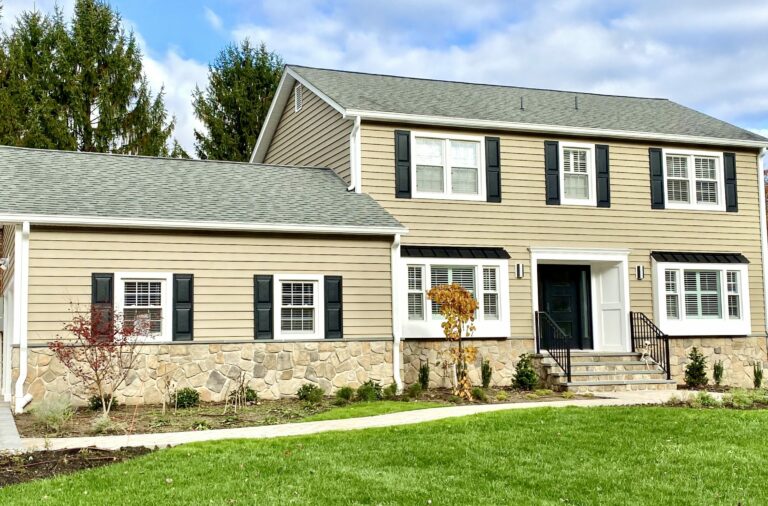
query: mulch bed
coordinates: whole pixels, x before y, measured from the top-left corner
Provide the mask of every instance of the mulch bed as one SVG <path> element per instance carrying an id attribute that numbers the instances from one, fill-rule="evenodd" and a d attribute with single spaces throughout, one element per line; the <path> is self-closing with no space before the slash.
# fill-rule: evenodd
<path id="1" fill-rule="evenodd" d="M 16 454 L 0 454 L 0 487 L 46 478 L 124 461 L 154 451 L 147 448 L 130 448 L 126 447 L 115 451 L 87 448 L 60 450 L 50 450 Z"/>

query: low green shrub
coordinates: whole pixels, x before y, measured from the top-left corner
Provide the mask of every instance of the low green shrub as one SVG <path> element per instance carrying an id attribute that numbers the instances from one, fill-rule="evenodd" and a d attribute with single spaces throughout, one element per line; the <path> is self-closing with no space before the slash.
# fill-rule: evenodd
<path id="1" fill-rule="evenodd" d="M 723 405 L 736 409 L 748 409 L 753 407 L 755 399 L 754 399 L 752 394 L 746 389 L 735 389 L 723 396 Z"/>
<path id="2" fill-rule="evenodd" d="M 481 380 L 483 388 L 489 388 L 491 382 L 492 376 L 492 369 L 489 361 L 484 359 L 481 363 Z"/>
<path id="3" fill-rule="evenodd" d="M 713 396 L 708 392 L 702 391 L 690 400 L 691 407 L 704 408 L 717 407 L 721 406 L 721 402 Z"/>
<path id="4" fill-rule="evenodd" d="M 525 393 L 525 398 L 529 400 L 535 400 L 539 398 L 536 394 L 532 393 L 527 393 L 526 395 Z"/>
<path id="5" fill-rule="evenodd" d="M 698 388 L 707 385 L 708 381 L 706 370 L 706 359 L 702 353 L 700 353 L 697 347 L 693 347 L 688 356 L 689 362 L 686 366 L 685 369 L 684 381 L 689 388 Z"/>
<path id="6" fill-rule="evenodd" d="M 200 393 L 193 388 L 186 387 L 175 392 L 175 406 L 182 409 L 194 407 L 198 406 L 200 401 Z"/>
<path id="7" fill-rule="evenodd" d="M 418 381 L 421 386 L 423 390 L 427 390 L 429 388 L 430 372 L 430 367 L 428 363 L 422 363 L 419 368 Z"/>
<path id="8" fill-rule="evenodd" d="M 336 391 L 335 395 L 337 399 L 342 400 L 346 402 L 351 402 L 355 394 L 355 390 L 351 387 L 345 386 Z"/>
<path id="9" fill-rule="evenodd" d="M 240 401 L 248 404 L 252 404 L 257 402 L 258 396 L 256 391 L 250 387 L 244 386 L 244 387 L 233 390 L 229 395 L 230 402 L 233 402 L 239 398 Z"/>
<path id="10" fill-rule="evenodd" d="M 102 398 L 98 395 L 94 395 L 88 398 L 88 408 L 92 411 L 99 411 L 103 409 Z M 118 403 L 117 399 L 112 399 L 110 394 L 104 397 L 107 404 L 112 400 L 111 409 L 118 407 Z"/>
<path id="11" fill-rule="evenodd" d="M 454 404 L 459 404 L 463 403 L 463 399 L 460 397 L 456 395 L 451 395 L 450 397 L 449 395 L 448 401 Z"/>
<path id="12" fill-rule="evenodd" d="M 397 384 L 393 383 L 384 388 L 383 391 L 383 398 L 387 400 L 393 400 L 397 398 Z"/>
<path id="13" fill-rule="evenodd" d="M 755 389 L 760 389 L 762 385 L 763 377 L 763 372 L 762 363 L 758 363 L 753 366 L 753 383 Z"/>
<path id="14" fill-rule="evenodd" d="M 483 388 L 479 387 L 474 387 L 471 391 L 472 398 L 475 400 L 482 402 L 487 402 L 487 394 Z"/>
<path id="15" fill-rule="evenodd" d="M 509 394 L 505 391 L 498 391 L 495 397 L 497 401 L 503 402 L 508 400 L 509 398 Z"/>
<path id="16" fill-rule="evenodd" d="M 299 388 L 297 392 L 297 397 L 301 400 L 311 404 L 316 404 L 322 401 L 325 394 L 325 392 L 322 388 L 317 385 L 310 383 L 306 383 Z"/>
<path id="17" fill-rule="evenodd" d="M 209 430 L 212 428 L 209 422 L 205 420 L 197 420 L 192 422 L 191 429 L 194 431 L 204 431 Z"/>
<path id="18" fill-rule="evenodd" d="M 96 435 L 101 435 L 114 434 L 120 432 L 120 426 L 111 420 L 109 416 L 102 413 L 98 415 L 92 420 L 90 430 L 91 434 Z"/>
<path id="19" fill-rule="evenodd" d="M 724 368 L 723 363 L 720 359 L 714 363 L 713 370 L 713 377 L 716 387 L 721 385 L 724 373 Z"/>
<path id="20" fill-rule="evenodd" d="M 551 395 L 554 393 L 553 390 L 549 389 L 538 389 L 533 392 L 536 396 L 542 397 Z"/>
<path id="21" fill-rule="evenodd" d="M 370 402 L 374 401 L 381 400 L 383 396 L 383 390 L 380 384 L 371 380 L 368 380 L 360 386 L 357 390 L 357 399 L 361 401 Z"/>
<path id="22" fill-rule="evenodd" d="M 532 365 L 531 356 L 528 354 L 521 354 L 516 367 L 515 376 L 513 380 L 513 386 L 518 389 L 523 390 L 532 390 L 535 388 L 539 381 L 538 375 Z"/>
<path id="23" fill-rule="evenodd" d="M 571 399 L 575 398 L 575 393 L 571 391 L 567 391 L 567 390 L 561 393 L 562 398 L 567 399 Z"/>
<path id="24" fill-rule="evenodd" d="M 413 399 L 417 399 L 421 396 L 423 391 L 422 387 L 420 383 L 414 383 L 407 388 L 407 394 L 409 398 Z"/>
<path id="25" fill-rule="evenodd" d="M 50 397 L 42 401 L 31 410 L 31 413 L 35 423 L 47 431 L 55 433 L 59 433 L 70 420 L 74 414 L 74 410 L 71 405 L 69 399 L 62 397 Z"/>

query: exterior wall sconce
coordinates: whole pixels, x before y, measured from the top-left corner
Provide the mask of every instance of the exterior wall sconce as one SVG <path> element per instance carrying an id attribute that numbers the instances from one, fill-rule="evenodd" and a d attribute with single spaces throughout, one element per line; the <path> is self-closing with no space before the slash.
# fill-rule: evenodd
<path id="1" fill-rule="evenodd" d="M 3 257 L 5 258 L 0 258 L 0 270 L 5 271 L 8 269 L 9 263 L 9 258 L 7 258 Z"/>
<path id="2" fill-rule="evenodd" d="M 520 263 L 515 264 L 516 279 L 520 279 L 524 278 L 525 273 L 524 264 Z"/>
<path id="3" fill-rule="evenodd" d="M 637 265 L 636 268 L 636 279 L 639 280 L 643 280 L 645 276 L 645 269 L 643 265 Z"/>

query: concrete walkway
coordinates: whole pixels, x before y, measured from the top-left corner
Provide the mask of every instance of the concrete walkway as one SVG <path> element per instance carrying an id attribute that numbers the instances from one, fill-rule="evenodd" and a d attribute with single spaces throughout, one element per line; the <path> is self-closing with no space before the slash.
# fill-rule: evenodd
<path id="1" fill-rule="evenodd" d="M 18 451 L 23 449 L 22 441 L 17 430 L 10 406 L 8 403 L 0 403 L 0 451 Z"/>
<path id="2" fill-rule="evenodd" d="M 104 449 L 115 449 L 126 446 L 165 447 L 194 442 L 231 439 L 257 439 L 314 434 L 322 432 L 350 430 L 407 425 L 469 415 L 507 410 L 553 407 L 569 407 L 620 406 L 644 404 L 662 404 L 675 395 L 679 397 L 686 395 L 686 392 L 666 391 L 639 391 L 637 392 L 610 392 L 591 399 L 480 405 L 467 405 L 417 410 L 367 417 L 276 425 L 202 431 L 111 436 L 60 438 L 26 438 L 21 441 L 27 450 L 76 448 L 93 446 Z"/>

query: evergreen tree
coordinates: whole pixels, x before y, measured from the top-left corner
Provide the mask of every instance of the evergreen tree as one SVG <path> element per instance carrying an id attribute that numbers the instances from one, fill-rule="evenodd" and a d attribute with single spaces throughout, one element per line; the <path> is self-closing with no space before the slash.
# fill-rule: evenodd
<path id="1" fill-rule="evenodd" d="M 269 52 L 263 43 L 256 49 L 247 39 L 238 45 L 228 45 L 218 56 L 213 64 L 209 65 L 208 84 L 203 93 L 197 86 L 193 94 L 193 104 L 196 117 L 204 123 L 206 132 L 194 131 L 196 154 L 202 159 L 245 161 L 249 160 L 282 74 L 283 61 L 275 52 Z"/>

